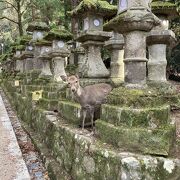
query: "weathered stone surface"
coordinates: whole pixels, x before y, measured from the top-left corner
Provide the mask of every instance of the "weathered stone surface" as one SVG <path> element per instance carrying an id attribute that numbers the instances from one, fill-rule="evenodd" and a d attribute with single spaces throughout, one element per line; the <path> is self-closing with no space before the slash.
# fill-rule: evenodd
<path id="1" fill-rule="evenodd" d="M 53 65 L 53 72 L 54 80 L 57 82 L 62 82 L 62 80 L 61 76 L 63 77 L 67 77 L 65 70 L 65 58 L 61 57 L 55 57 L 52 59 Z"/>
<path id="2" fill-rule="evenodd" d="M 113 37 L 109 40 L 105 42 L 105 48 L 108 49 L 111 53 L 111 64 L 110 77 L 112 81 L 115 85 L 120 83 L 124 82 L 124 61 L 123 63 L 124 57 L 124 40 L 123 36 L 117 33 L 113 33 Z"/>
<path id="3" fill-rule="evenodd" d="M 24 70 L 23 65 L 23 61 L 22 60 L 18 60 L 17 58 L 16 63 L 15 71 L 16 69 L 16 71 L 20 71 L 22 73 Z"/>
<path id="4" fill-rule="evenodd" d="M 66 101 L 59 101 L 58 104 L 58 109 L 62 116 L 66 119 L 72 122 L 72 123 L 79 124 L 80 124 L 81 110 L 81 108 L 79 104 Z"/>
<path id="5" fill-rule="evenodd" d="M 172 42 L 174 39 L 175 41 L 175 36 L 173 32 L 169 30 L 152 30 L 147 37 L 147 41 L 149 53 L 148 70 L 148 79 L 149 81 L 160 82 L 167 82 L 166 75 L 166 69 L 167 63 L 166 54 L 166 50 L 167 44 L 173 43 Z"/>
<path id="6" fill-rule="evenodd" d="M 164 104 L 174 105 L 178 106 L 180 105 L 180 101 L 179 96 L 175 90 L 168 85 L 163 84 L 159 84 L 159 86 L 154 84 L 150 85 L 150 88 L 142 89 L 143 90 L 137 89 L 133 89 L 123 88 L 125 87 L 114 88 L 108 96 L 107 99 L 108 104 L 112 104 L 125 107 L 137 108 L 154 107 L 161 106 Z"/>
<path id="7" fill-rule="evenodd" d="M 96 129 L 97 133 L 101 140 L 114 146 L 122 149 L 134 152 L 140 152 L 146 154 L 165 155 L 165 156 L 169 155 L 170 148 L 174 139 L 173 132 L 174 132 L 174 128 L 170 126 L 166 126 L 165 128 L 157 129 L 151 130 L 153 129 L 139 128 L 132 128 L 116 127 L 111 124 L 110 124 L 100 120 L 96 121 Z"/>
<path id="8" fill-rule="evenodd" d="M 133 127 L 146 127 L 151 129 L 155 129 L 161 127 L 162 127 L 165 125 L 170 124 L 170 107 L 168 106 L 152 108 L 147 108 L 137 109 L 124 107 L 114 106 L 104 104 L 103 106 L 102 104 L 101 117 L 102 120 L 107 122 L 116 126 Z"/>
<path id="9" fill-rule="evenodd" d="M 83 67 L 82 68 L 82 75 L 83 77 L 100 78 L 108 77 L 110 73 L 109 72 L 105 66 L 102 60 L 101 55 L 101 45 L 102 47 L 103 43 L 98 43 L 95 41 L 88 41 L 83 44 L 83 45 L 85 49 L 86 54 L 85 55 L 85 62 Z"/>

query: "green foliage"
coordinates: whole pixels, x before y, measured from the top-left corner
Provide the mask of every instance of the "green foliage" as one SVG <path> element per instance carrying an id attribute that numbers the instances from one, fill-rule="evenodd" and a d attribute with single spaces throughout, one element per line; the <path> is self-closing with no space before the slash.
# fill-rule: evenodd
<path id="1" fill-rule="evenodd" d="M 3 62 L 7 60 L 8 56 L 8 54 L 3 54 L 1 55 L 0 56 L 0 62 Z"/>

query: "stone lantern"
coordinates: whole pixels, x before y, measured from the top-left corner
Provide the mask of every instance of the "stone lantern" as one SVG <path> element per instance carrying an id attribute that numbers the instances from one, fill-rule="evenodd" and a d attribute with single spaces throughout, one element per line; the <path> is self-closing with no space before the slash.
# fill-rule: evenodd
<path id="1" fill-rule="evenodd" d="M 36 59 L 36 57 L 38 57 L 41 53 L 42 55 L 42 49 L 46 49 L 45 48 L 41 48 L 41 41 L 43 41 L 43 37 L 44 37 L 46 32 L 49 31 L 49 28 L 47 24 L 41 20 L 41 17 L 39 16 L 39 12 L 34 12 L 36 13 L 35 17 L 36 16 L 34 21 L 28 24 L 28 26 L 26 30 L 28 32 L 32 32 L 33 36 L 32 41 L 35 45 L 34 50 L 33 67 L 34 70 L 38 70 L 42 68 L 42 63 L 40 59 Z"/>
<path id="2" fill-rule="evenodd" d="M 106 68 L 102 60 L 101 55 L 101 48 L 104 44 L 104 42 L 110 38 L 111 34 L 103 31 L 103 18 L 106 17 L 111 16 L 115 14 L 117 9 L 115 6 L 111 5 L 107 2 L 99 0 L 94 1 L 89 1 L 83 0 L 71 13 L 71 15 L 77 17 L 81 17 L 83 23 L 82 32 L 77 35 L 77 41 L 82 43 L 83 48 L 84 46 L 85 52 L 85 61 L 84 59 L 85 64 L 82 66 L 82 70 L 80 71 L 84 74 L 82 74 L 83 77 L 98 78 L 104 78 L 109 76 L 109 72 Z"/>
<path id="3" fill-rule="evenodd" d="M 105 42 L 105 48 L 109 50 L 111 53 L 111 63 L 110 78 L 114 84 L 118 85 L 119 84 L 123 82 L 124 82 L 124 61 L 123 63 L 124 57 L 124 40 L 123 36 L 117 33 L 113 32 L 113 36 L 109 40 Z"/>
<path id="4" fill-rule="evenodd" d="M 26 72 L 33 69 L 33 68 L 32 64 L 33 65 L 32 61 L 33 55 L 33 46 L 29 44 L 29 43 L 32 38 L 30 35 L 25 35 L 20 38 L 20 42 L 18 42 L 24 46 L 24 51 L 21 53 L 20 58 L 22 60 L 23 64 L 23 71 Z"/>
<path id="5" fill-rule="evenodd" d="M 38 15 L 36 15 L 35 20 L 28 24 L 28 26 L 26 30 L 28 32 L 32 32 L 33 34 L 33 41 L 35 41 L 43 39 L 44 36 L 47 31 L 49 31 L 49 28 L 47 24 L 40 19 L 42 18 Z"/>
<path id="6" fill-rule="evenodd" d="M 167 67 L 166 51 L 167 45 L 168 45 L 172 44 L 175 39 L 175 35 L 171 30 L 167 30 L 169 29 L 169 21 L 173 18 L 177 17 L 178 13 L 177 12 L 175 3 L 169 2 L 154 1 L 151 3 L 152 9 L 152 10 L 161 20 L 161 22 L 159 26 L 154 27 L 147 37 L 147 42 L 149 54 L 148 69 L 148 80 L 152 82 L 158 82 L 156 83 L 163 82 L 167 82 L 166 75 L 166 65 Z"/>
<path id="7" fill-rule="evenodd" d="M 52 60 L 53 72 L 54 80 L 57 82 L 63 81 L 61 77 L 66 77 L 65 68 L 65 59 L 69 56 L 70 52 L 68 49 L 67 44 L 67 40 L 68 42 L 71 38 L 72 40 L 72 34 L 67 31 L 63 29 L 54 29 L 50 31 L 45 37 L 46 40 L 51 40 L 52 42 L 52 50 L 49 54 Z"/>
<path id="8" fill-rule="evenodd" d="M 147 61 L 146 54 L 146 38 L 147 32 L 149 32 L 152 28 L 160 23 L 160 21 L 150 10 L 149 4 L 152 0 L 119 0 L 118 15 L 114 18 L 104 25 L 105 30 L 112 30 L 119 33 L 124 35 L 125 41 L 125 52 L 124 56 L 125 70 L 125 83 L 127 87 L 142 88 L 146 83 L 146 65 Z"/>

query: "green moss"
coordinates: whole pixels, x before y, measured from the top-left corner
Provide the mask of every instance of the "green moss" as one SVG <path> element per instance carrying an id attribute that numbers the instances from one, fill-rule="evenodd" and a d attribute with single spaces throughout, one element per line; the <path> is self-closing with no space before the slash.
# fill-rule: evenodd
<path id="1" fill-rule="evenodd" d="M 121 148 L 124 150 L 126 150 L 134 152 L 141 152 L 145 154 L 150 154 L 163 155 L 168 156 L 172 141 L 174 140 L 174 134 L 173 136 L 174 131 L 174 127 L 168 126 L 165 128 L 152 130 L 144 128 L 132 128 L 116 127 L 108 123 L 102 121 L 97 119 L 96 123 L 96 127 L 97 133 L 101 140 L 107 143 L 111 144 L 116 147 Z"/>
<path id="2" fill-rule="evenodd" d="M 102 109 L 101 118 L 102 120 L 112 124 L 116 126 L 133 127 L 144 127 L 155 128 L 162 127 L 170 123 L 169 120 L 170 109 L 169 106 L 165 106 L 153 108 L 142 108 L 136 109 L 124 107 L 114 106 L 106 105 L 102 105 Z"/>
<path id="3" fill-rule="evenodd" d="M 74 16 L 78 15 L 79 14 L 83 14 L 89 12 L 87 11 L 92 12 L 97 12 L 95 13 L 100 14 L 104 16 L 112 16 L 116 14 L 117 10 L 117 6 L 111 5 L 106 1 L 100 0 L 83 0 L 75 9 L 70 12 L 71 15 Z"/>
<path id="4" fill-rule="evenodd" d="M 23 45 L 18 45 L 14 48 L 16 48 L 16 50 L 21 50 L 19 51 L 25 50 L 26 47 Z"/>
<path id="5" fill-rule="evenodd" d="M 156 107 L 161 106 L 164 104 L 175 105 L 179 106 L 180 104 L 180 100 L 178 96 L 178 93 L 174 90 L 170 88 L 172 87 L 167 88 L 162 86 L 158 87 L 154 86 L 155 87 L 150 87 L 146 89 L 140 90 L 130 89 L 123 87 L 121 87 L 113 89 L 107 98 L 109 104 L 112 104 L 117 105 L 123 107 L 139 108 L 140 107 Z"/>
<path id="6" fill-rule="evenodd" d="M 53 99 L 50 100 L 48 99 L 43 98 L 38 101 L 38 106 L 43 109 L 50 110 L 52 111 L 57 109 L 58 101 Z"/>
<path id="7" fill-rule="evenodd" d="M 0 62 L 3 62 L 7 60 L 8 56 L 8 54 L 3 54 L 1 55 L 0 56 Z"/>
<path id="8" fill-rule="evenodd" d="M 75 124 L 79 125 L 80 123 L 80 112 L 81 108 L 79 104 L 70 102 L 68 101 L 59 101 L 58 104 L 58 109 L 61 114 L 65 119 L 69 120 L 69 122 Z"/>
<path id="9" fill-rule="evenodd" d="M 53 44 L 52 43 L 51 41 L 44 40 L 46 39 L 40 39 L 42 40 L 37 40 L 37 41 L 33 43 L 38 46 L 44 46 L 42 45 L 47 46 L 45 45 L 49 46 Z"/>
<path id="10" fill-rule="evenodd" d="M 161 8 L 167 9 L 170 8 L 176 8 L 176 4 L 172 2 L 165 1 L 153 0 L 151 4 L 152 10 L 154 9 Z"/>
<path id="11" fill-rule="evenodd" d="M 30 35 L 23 35 L 25 36 L 21 36 L 19 40 L 19 44 L 24 45 L 26 45 L 32 38 L 32 36 Z"/>
<path id="12" fill-rule="evenodd" d="M 56 40 L 56 39 L 68 41 L 72 39 L 73 36 L 72 35 L 69 31 L 65 30 L 53 29 L 49 32 L 48 33 L 44 38 L 44 39 L 49 40 Z"/>

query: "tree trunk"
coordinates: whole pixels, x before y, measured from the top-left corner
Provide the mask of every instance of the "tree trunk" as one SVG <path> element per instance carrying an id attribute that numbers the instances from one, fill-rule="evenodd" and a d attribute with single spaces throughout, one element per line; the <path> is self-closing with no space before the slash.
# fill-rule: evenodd
<path id="1" fill-rule="evenodd" d="M 17 9 L 18 21 L 19 35 L 22 36 L 23 36 L 23 30 L 22 19 L 21 8 L 20 1 L 21 0 L 17 1 Z"/>

